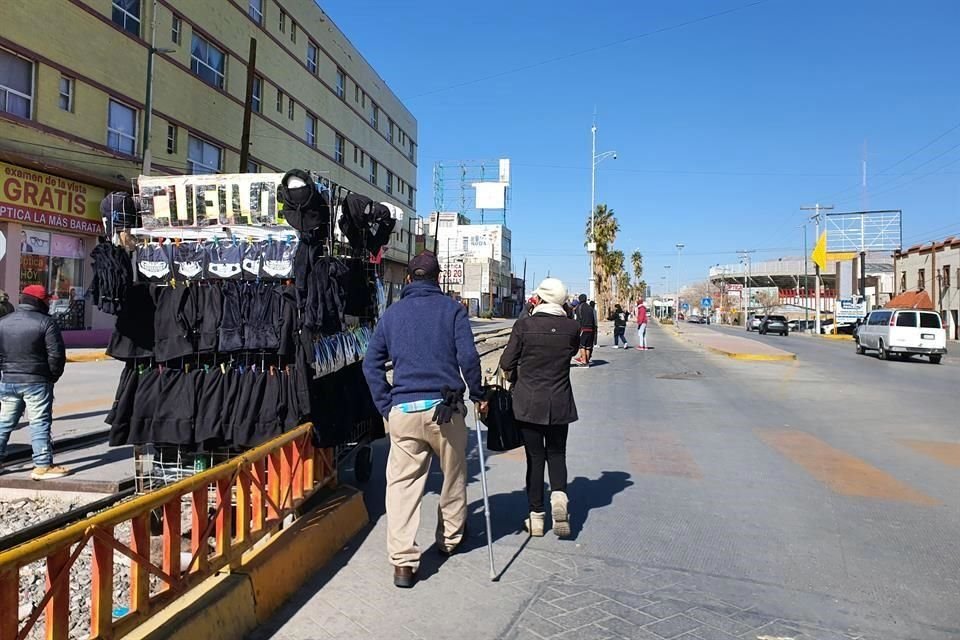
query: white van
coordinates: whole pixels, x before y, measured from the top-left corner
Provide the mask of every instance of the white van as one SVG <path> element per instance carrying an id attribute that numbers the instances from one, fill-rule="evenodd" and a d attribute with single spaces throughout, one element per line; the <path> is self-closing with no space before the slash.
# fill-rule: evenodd
<path id="1" fill-rule="evenodd" d="M 880 359 L 886 360 L 892 354 L 907 356 L 918 354 L 927 355 L 932 363 L 939 364 L 943 355 L 947 353 L 946 344 L 946 333 L 942 326 L 940 315 L 932 311 L 908 310 L 875 310 L 870 313 L 866 321 L 858 330 L 856 340 L 856 349 L 858 354 L 863 354 L 867 350 L 877 350 Z"/>

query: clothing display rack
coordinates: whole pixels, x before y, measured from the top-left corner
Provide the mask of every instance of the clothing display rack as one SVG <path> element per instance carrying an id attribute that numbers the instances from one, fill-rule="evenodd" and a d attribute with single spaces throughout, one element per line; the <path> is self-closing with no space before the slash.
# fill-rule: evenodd
<path id="1" fill-rule="evenodd" d="M 201 471 L 310 420 L 314 425 L 314 445 L 334 449 L 337 461 L 357 452 L 356 477 L 361 482 L 369 476 L 369 442 L 383 435 L 383 425 L 359 368 L 374 327 L 385 306 L 381 267 L 376 259 L 394 226 L 380 204 L 315 175 L 308 192 L 296 194 L 306 205 L 280 209 L 290 222 L 320 221 L 304 229 L 282 224 L 175 227 L 131 227 L 151 220 L 150 211 L 141 209 L 148 197 L 111 194 L 101 206 L 111 236 L 94 249 L 94 305 L 118 318 L 107 354 L 126 363 L 107 422 L 111 425 L 110 444 L 134 446 L 137 492 L 147 492 Z"/>

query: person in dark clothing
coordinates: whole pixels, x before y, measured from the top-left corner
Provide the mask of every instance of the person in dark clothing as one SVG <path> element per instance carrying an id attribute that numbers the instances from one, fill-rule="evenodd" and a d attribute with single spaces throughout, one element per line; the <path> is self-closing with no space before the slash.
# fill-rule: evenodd
<path id="1" fill-rule="evenodd" d="M 578 299 L 579 303 L 575 310 L 574 318 L 578 321 L 580 329 L 579 346 L 579 356 L 576 360 L 577 365 L 582 366 L 589 367 L 590 360 L 595 342 L 596 338 L 597 327 L 596 314 L 593 306 L 587 303 L 587 296 L 581 293 Z"/>
<path id="2" fill-rule="evenodd" d="M 621 340 L 624 344 L 624 349 L 629 349 L 629 345 L 626 340 L 625 334 L 627 323 L 630 313 L 624 310 L 620 304 L 616 304 L 614 310 L 609 319 L 614 322 L 614 331 L 615 349 L 619 348 L 619 343 Z"/>
<path id="3" fill-rule="evenodd" d="M 14 312 L 16 308 L 10 303 L 8 294 L 4 291 L 0 289 L 0 318 Z"/>
<path id="4" fill-rule="evenodd" d="M 562 281 L 549 277 L 541 283 L 536 292 L 539 302 L 531 316 L 517 321 L 499 363 L 507 378 L 515 381 L 512 392 L 514 415 L 521 432 L 527 459 L 526 488 L 529 510 L 524 526 L 532 536 L 543 536 L 545 529 L 544 494 L 544 466 L 548 467 L 551 493 L 550 500 L 554 532 L 562 538 L 571 535 L 567 490 L 566 446 L 569 424 L 578 420 L 578 415 L 569 376 L 570 359 L 576 353 L 580 343 L 580 325 L 567 317 L 562 305 L 566 297 L 566 289 Z"/>
<path id="5" fill-rule="evenodd" d="M 44 286 L 30 284 L 22 291 L 21 302 L 15 312 L 0 318 L 0 407 L 0 461 L 4 458 L 9 437 L 21 418 L 25 407 L 29 410 L 34 469 L 31 476 L 35 480 L 55 479 L 69 474 L 68 468 L 53 465 L 51 430 L 54 385 L 63 374 L 66 360 L 64 343 L 59 328 L 49 315 L 49 297 Z"/>
<path id="6" fill-rule="evenodd" d="M 438 456 L 444 478 L 439 501 L 439 520 L 436 539 L 438 550 L 445 555 L 453 554 L 464 538 L 467 512 L 466 487 L 466 456 L 467 434 L 463 396 L 468 385 L 470 399 L 477 403 L 480 414 L 487 412 L 483 396 L 480 361 L 465 308 L 442 292 L 439 285 L 440 266 L 433 253 L 423 252 L 412 259 L 408 266 L 408 283 L 401 293 L 401 299 L 386 310 L 376 327 L 363 362 L 363 372 L 378 410 L 385 420 L 391 443 L 387 465 L 386 507 L 389 557 L 394 569 L 394 585 L 406 589 L 415 584 L 422 552 L 415 539 L 420 523 L 421 503 L 433 454 Z M 386 378 L 387 361 L 394 363 L 392 385 Z"/>

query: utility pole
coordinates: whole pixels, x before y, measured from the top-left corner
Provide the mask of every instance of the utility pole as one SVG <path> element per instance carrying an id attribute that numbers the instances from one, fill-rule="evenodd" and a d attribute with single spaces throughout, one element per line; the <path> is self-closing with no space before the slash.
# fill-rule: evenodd
<path id="1" fill-rule="evenodd" d="M 146 87 L 144 107 L 142 170 L 142 175 L 151 175 L 152 155 L 150 147 L 153 103 L 154 58 L 157 53 L 174 53 L 176 49 L 162 48 L 156 48 L 156 28 L 157 0 L 152 2 L 151 21 L 151 42 L 147 49 L 148 53 Z"/>
<path id="2" fill-rule="evenodd" d="M 257 40 L 251 37 L 249 44 L 246 84 L 246 96 L 244 108 L 240 149 L 239 173 L 246 173 L 249 161 L 250 143 L 250 132 L 253 104 L 253 93 L 255 80 L 256 68 Z M 261 95 L 261 109 L 264 97 Z M 261 94 L 264 92 L 261 86 Z"/>
<path id="3" fill-rule="evenodd" d="M 808 258 L 807 235 L 807 226 L 805 222 L 801 227 L 803 231 L 803 245 L 804 267 L 803 301 L 805 313 L 804 331 L 808 331 L 809 327 L 809 310 L 808 271 Z"/>
<path id="4" fill-rule="evenodd" d="M 816 291 L 815 330 L 815 335 L 820 335 L 821 331 L 821 270 L 819 265 L 815 265 Z M 820 233 L 820 228 L 821 210 L 827 211 L 835 208 L 831 205 L 827 206 L 817 203 L 812 206 L 803 206 L 800 210 L 815 212 L 811 219 L 815 221 L 817 242 L 819 243 Z M 836 328 L 836 322 L 833 327 Z"/>
<path id="5" fill-rule="evenodd" d="M 669 270 L 671 267 L 671 265 L 664 265 L 664 269 L 666 270 L 666 274 L 663 277 L 664 281 L 664 285 L 663 289 L 665 295 L 668 290 L 670 286 L 669 279 Z M 676 308 L 679 302 L 675 301 L 674 308 L 674 319 L 676 319 Z"/>
<path id="6" fill-rule="evenodd" d="M 748 317 L 751 297 L 751 261 L 750 254 L 756 253 L 756 250 L 741 250 L 737 252 L 740 255 L 741 263 L 745 265 L 746 271 L 745 282 L 746 296 L 743 295 L 743 289 L 741 292 L 741 296 L 744 307 L 743 316 L 744 324 L 744 328 L 747 328 Z"/>
<path id="7" fill-rule="evenodd" d="M 592 139 L 591 152 L 591 192 L 590 225 L 590 237 L 587 248 L 590 261 L 589 295 L 591 301 L 596 299 L 595 258 L 597 248 L 596 244 L 595 227 L 595 211 L 596 207 L 595 200 L 596 166 L 604 159 L 611 157 L 615 160 L 617 157 L 617 151 L 609 151 L 598 154 L 596 152 L 596 114 L 594 114 L 594 122 L 591 128 Z"/>
<path id="8" fill-rule="evenodd" d="M 677 309 L 679 314 L 680 303 L 681 273 L 680 265 L 681 252 L 685 245 L 682 243 L 676 243 L 677 255 L 677 270 L 676 274 L 677 280 Z"/>

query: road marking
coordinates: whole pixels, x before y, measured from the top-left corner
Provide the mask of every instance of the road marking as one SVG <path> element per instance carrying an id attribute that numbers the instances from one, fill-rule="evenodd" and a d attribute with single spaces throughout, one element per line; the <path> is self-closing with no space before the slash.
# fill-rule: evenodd
<path id="1" fill-rule="evenodd" d="M 702 479 L 701 470 L 681 442 L 668 432 L 641 432 L 630 435 L 627 439 L 628 455 L 632 469 L 637 473 L 681 477 L 693 479 Z"/>
<path id="2" fill-rule="evenodd" d="M 960 468 L 960 443 L 929 441 L 905 439 L 901 439 L 897 441 L 921 454 L 934 459 L 947 465 Z"/>
<path id="3" fill-rule="evenodd" d="M 815 478 L 840 495 L 898 501 L 927 506 L 940 504 L 937 500 L 917 491 L 881 470 L 858 458 L 850 455 L 805 432 L 793 430 L 758 430 L 756 435 L 769 446 L 802 467 Z"/>

